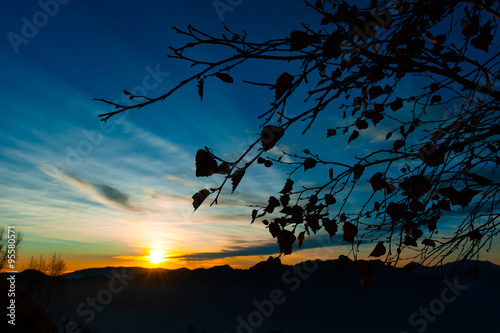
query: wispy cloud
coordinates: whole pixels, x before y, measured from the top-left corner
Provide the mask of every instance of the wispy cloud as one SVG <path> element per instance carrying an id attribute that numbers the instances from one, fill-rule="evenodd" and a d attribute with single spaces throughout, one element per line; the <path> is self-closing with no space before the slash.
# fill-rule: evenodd
<path id="1" fill-rule="evenodd" d="M 75 188 L 86 194 L 93 199 L 98 202 L 114 208 L 124 209 L 132 211 L 139 211 L 142 209 L 138 205 L 132 202 L 129 195 L 108 184 L 102 184 L 90 182 L 79 177 L 51 165 L 44 165 L 40 166 L 40 170 L 46 174 Z"/>

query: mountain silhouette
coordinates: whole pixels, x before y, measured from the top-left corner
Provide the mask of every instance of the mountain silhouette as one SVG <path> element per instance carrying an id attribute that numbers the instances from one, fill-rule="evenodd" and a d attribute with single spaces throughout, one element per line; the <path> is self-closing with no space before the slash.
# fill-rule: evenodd
<path id="1" fill-rule="evenodd" d="M 291 266 L 276 263 L 264 269 L 235 270 L 229 266 L 220 266 L 207 269 L 148 269 L 137 267 L 108 267 L 83 270 L 64 275 L 65 290 L 64 311 L 59 317 L 59 326 L 63 321 L 81 324 L 89 332 L 185 332 L 189 331 L 202 333 L 235 332 L 241 333 L 258 332 L 398 332 L 459 332 L 484 331 L 495 328 L 500 292 L 500 267 L 489 262 L 466 262 L 455 277 L 447 279 L 454 266 L 450 263 L 434 270 L 420 266 L 408 273 L 404 269 L 386 266 L 380 261 L 369 261 L 376 273 L 376 281 L 362 287 L 358 267 L 338 270 L 336 260 L 326 261 L 315 260 Z M 16 277 L 20 287 L 33 276 L 34 272 L 22 272 Z"/>

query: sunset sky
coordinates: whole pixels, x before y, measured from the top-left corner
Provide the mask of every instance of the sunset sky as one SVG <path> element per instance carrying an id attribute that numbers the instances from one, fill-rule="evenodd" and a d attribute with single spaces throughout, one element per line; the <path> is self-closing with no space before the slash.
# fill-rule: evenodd
<path id="1" fill-rule="evenodd" d="M 197 150 L 207 145 L 223 157 L 235 157 L 257 138 L 261 121 L 257 118 L 271 103 L 275 93 L 265 88 L 246 85 L 243 80 L 274 79 L 285 70 L 293 70 L 287 64 L 253 63 L 233 73 L 234 84 L 226 84 L 213 77 L 206 81 L 204 100 L 201 104 L 195 84 L 186 86 L 169 100 L 113 118 L 105 125 L 96 116 L 111 109 L 93 98 L 121 100 L 124 88 L 133 92 L 146 92 L 149 97 L 161 95 L 194 72 L 186 62 L 167 58 L 170 46 L 181 46 L 188 40 L 172 31 L 171 26 L 185 28 L 189 23 L 203 31 L 219 35 L 223 32 L 221 17 L 210 0 L 121 2 L 115 1 L 72 1 L 49 8 L 50 16 L 38 14 L 44 9 L 35 0 L 25 1 L 3 1 L 0 13 L 2 74 L 0 78 L 1 119 L 0 124 L 0 226 L 13 225 L 24 234 L 17 265 L 20 270 L 33 255 L 60 253 L 70 270 L 101 266 L 188 267 L 209 267 L 215 264 L 228 264 L 234 267 L 248 267 L 280 251 L 261 222 L 249 225 L 251 209 L 247 204 L 265 204 L 268 197 L 280 191 L 286 178 L 282 168 L 254 166 L 233 195 L 226 189 L 218 205 L 210 207 L 206 202 L 193 214 L 191 195 L 204 188 L 216 187 L 222 178 L 196 178 L 194 158 Z M 307 11 L 301 1 L 280 1 L 246 0 L 223 14 L 224 23 L 235 32 L 247 31 L 250 39 L 256 41 L 286 36 L 291 30 L 300 29 L 301 21 L 317 21 L 316 14 Z M 305 137 L 294 134 L 280 142 L 275 152 L 282 150 L 294 153 L 319 143 L 318 151 L 336 151 L 347 159 L 362 151 L 364 143 L 381 144 L 387 132 L 375 133 L 348 147 L 322 144 L 325 131 L 339 115 L 327 115 L 314 127 L 317 132 Z M 339 238 L 332 240 L 322 231 L 317 238 L 304 243 L 306 248 L 286 258 L 284 263 L 292 263 L 316 256 L 322 259 L 334 259 L 349 248 Z M 146 259 L 151 253 L 167 257 L 163 263 L 154 264 Z M 17 45 L 9 40 L 9 33 L 30 36 Z M 23 26 L 44 17 L 48 19 L 34 31 Z M 221 57 L 215 48 L 204 50 L 200 57 Z M 496 255 L 485 253 L 484 259 L 500 263 Z M 290 104 L 288 112 L 300 112 L 300 104 Z M 325 251 L 324 244 L 332 245 Z"/>

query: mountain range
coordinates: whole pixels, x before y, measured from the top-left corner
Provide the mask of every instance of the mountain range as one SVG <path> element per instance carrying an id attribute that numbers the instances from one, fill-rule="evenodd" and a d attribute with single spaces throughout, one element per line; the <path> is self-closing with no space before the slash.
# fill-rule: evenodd
<path id="1" fill-rule="evenodd" d="M 259 264 L 248 270 L 234 269 L 228 266 L 220 266 L 207 269 L 149 269 L 137 267 L 111 267 L 87 269 L 70 273 L 55 279 L 36 271 L 26 271 L 17 275 L 17 287 L 28 294 L 38 284 L 39 293 L 32 298 L 41 299 L 48 290 L 52 290 L 52 304 L 44 310 L 63 332 L 115 332 L 230 333 L 361 332 L 427 333 L 436 332 L 480 332 L 495 329 L 498 325 L 500 286 L 500 266 L 482 261 L 464 263 L 456 275 L 450 276 L 456 264 L 450 263 L 434 269 L 415 265 L 413 271 L 386 266 L 380 261 L 361 262 L 349 268 L 340 269 L 338 260 L 305 262 L 292 266 L 288 266 L 272 260 Z"/>

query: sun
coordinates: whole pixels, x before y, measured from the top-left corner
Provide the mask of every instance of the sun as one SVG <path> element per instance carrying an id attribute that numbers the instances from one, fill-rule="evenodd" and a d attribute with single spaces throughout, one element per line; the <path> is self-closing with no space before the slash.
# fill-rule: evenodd
<path id="1" fill-rule="evenodd" d="M 152 251 L 148 257 L 146 257 L 152 264 L 156 264 L 155 265 L 165 261 L 167 260 L 164 257 L 164 253 L 160 251 Z"/>

